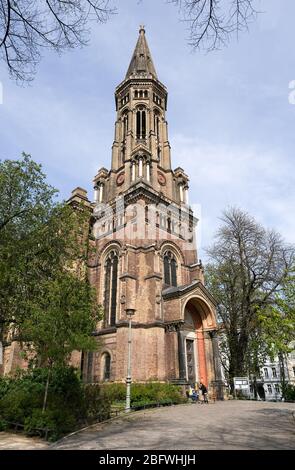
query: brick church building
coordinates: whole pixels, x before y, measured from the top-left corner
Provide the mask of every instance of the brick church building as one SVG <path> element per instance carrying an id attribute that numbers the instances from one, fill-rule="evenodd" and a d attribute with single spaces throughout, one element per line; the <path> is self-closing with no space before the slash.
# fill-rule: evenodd
<path id="1" fill-rule="evenodd" d="M 137 43 L 124 79 L 115 90 L 115 99 L 117 115 L 112 153 L 111 169 L 101 168 L 94 179 L 94 204 L 87 200 L 87 192 L 79 188 L 73 191 L 70 202 L 83 200 L 92 211 L 91 238 L 96 251 L 89 264 L 89 274 L 91 282 L 97 289 L 99 300 L 104 310 L 104 316 L 95 333 L 100 345 L 98 352 L 84 354 L 81 359 L 84 379 L 92 382 L 125 381 L 127 368 L 128 328 L 126 309 L 134 309 L 132 320 L 132 381 L 159 380 L 182 384 L 202 381 L 210 387 L 214 387 L 219 397 L 221 388 L 221 376 L 219 363 L 215 301 L 204 285 L 204 276 L 202 264 L 198 259 L 194 237 L 196 221 L 188 202 L 188 177 L 181 167 L 172 170 L 166 117 L 167 101 L 167 88 L 159 81 L 147 42 L 144 27 L 141 26 Z"/>
<path id="2" fill-rule="evenodd" d="M 218 398 L 222 398 L 221 370 L 219 360 L 216 315 L 216 303 L 204 285 L 204 274 L 202 265 L 198 258 L 195 240 L 195 228 L 197 221 L 188 202 L 188 177 L 181 167 L 172 170 L 166 117 L 167 101 L 167 89 L 158 79 L 147 42 L 144 28 L 141 26 L 137 43 L 124 79 L 115 90 L 115 99 L 117 115 L 112 153 L 111 169 L 101 168 L 94 179 L 94 202 L 88 200 L 86 191 L 77 187 L 68 202 L 73 205 L 82 201 L 91 213 L 90 241 L 95 253 L 89 261 L 89 277 L 92 284 L 97 289 L 98 301 L 103 306 L 104 316 L 94 333 L 99 344 L 97 352 L 72 354 L 72 363 L 82 369 L 84 380 L 90 382 L 125 381 L 127 373 L 128 341 L 128 319 L 125 311 L 133 309 L 132 326 L 132 380 L 142 382 L 152 380 L 167 381 L 184 385 L 201 381 L 214 390 Z M 9 373 L 17 366 L 26 367 L 25 361 L 19 355 L 20 345 L 14 341 L 4 352 L 4 373 Z"/>

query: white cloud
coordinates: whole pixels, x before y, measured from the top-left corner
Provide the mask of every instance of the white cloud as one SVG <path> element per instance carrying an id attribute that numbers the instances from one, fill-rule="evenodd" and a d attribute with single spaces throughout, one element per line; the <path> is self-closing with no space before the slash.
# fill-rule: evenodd
<path id="1" fill-rule="evenodd" d="M 254 147 L 244 147 L 217 145 L 213 145 L 207 142 L 202 142 L 179 134 L 172 137 L 173 161 L 183 167 L 190 177 L 190 203 L 202 204 L 202 248 L 211 243 L 213 235 L 218 225 L 218 218 L 226 207 L 233 206 L 238 206 L 252 214 L 264 225 L 277 230 L 290 242 L 295 243 L 295 223 L 293 213 L 295 201 L 295 178 L 293 162 L 283 153 L 267 148 L 262 150 Z"/>

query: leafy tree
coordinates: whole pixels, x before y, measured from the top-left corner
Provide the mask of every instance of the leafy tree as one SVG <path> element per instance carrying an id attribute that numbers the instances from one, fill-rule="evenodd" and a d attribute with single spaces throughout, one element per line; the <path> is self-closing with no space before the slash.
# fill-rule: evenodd
<path id="1" fill-rule="evenodd" d="M 93 350 L 96 346 L 96 342 L 91 335 L 95 329 L 100 316 L 100 309 L 96 302 L 95 293 L 89 284 L 72 273 L 60 271 L 54 278 L 42 281 L 39 285 L 39 292 L 30 303 L 30 314 L 25 318 L 21 327 L 21 338 L 28 342 L 32 342 L 41 367 L 49 364 L 60 365 L 65 364 L 71 352 L 78 349 Z"/>
<path id="2" fill-rule="evenodd" d="M 264 340 L 268 347 L 269 354 L 273 357 L 280 352 L 287 353 L 291 352 L 293 349 L 292 343 L 295 339 L 295 284 L 294 271 L 292 275 L 285 279 L 282 289 L 275 297 L 273 304 L 264 309 L 260 310 L 259 314 L 259 318 L 262 327 Z"/>
<path id="3" fill-rule="evenodd" d="M 222 219 L 223 224 L 216 234 L 216 242 L 208 249 L 209 261 L 207 268 L 207 285 L 219 303 L 219 316 L 224 333 L 224 351 L 227 355 L 226 360 L 226 367 L 230 381 L 235 376 L 243 375 L 253 368 L 256 372 L 259 367 L 257 361 L 259 353 L 265 349 L 263 335 L 260 334 L 262 326 L 259 317 L 259 313 L 273 304 L 289 274 L 294 261 L 294 248 L 285 245 L 280 236 L 276 232 L 265 229 L 248 214 L 238 209 L 233 208 L 224 212 Z"/>
<path id="4" fill-rule="evenodd" d="M 285 373 L 285 367 L 287 354 L 293 351 L 295 346 L 295 286 L 294 269 L 292 275 L 286 278 L 281 291 L 276 296 L 273 304 L 259 311 L 259 318 L 261 325 L 262 337 L 267 347 L 268 355 L 273 358 L 277 356 L 279 360 L 280 370 L 280 374 L 282 389 L 282 395 L 284 398 L 287 388 Z"/>
<path id="5" fill-rule="evenodd" d="M 61 210 L 54 200 L 57 191 L 46 183 L 45 176 L 42 172 L 41 167 L 32 160 L 29 155 L 23 154 L 21 160 L 6 160 L 0 163 L 0 190 L 1 194 L 0 207 L 0 329 L 1 333 L 0 340 L 3 339 L 3 328 L 12 322 L 18 324 L 25 312 L 26 298 L 39 282 L 39 277 L 48 270 L 48 261 L 54 250 L 51 244 L 53 238 L 59 239 L 51 222 L 56 221 L 55 214 Z"/>
<path id="6" fill-rule="evenodd" d="M 65 366 L 73 350 L 83 350 L 92 351 L 97 348 L 97 343 L 92 334 L 100 317 L 100 309 L 96 302 L 96 295 L 92 287 L 84 280 L 69 272 L 60 271 L 53 279 L 44 280 L 39 286 L 39 294 L 30 303 L 30 313 L 24 319 L 21 329 L 20 339 L 26 342 L 33 352 L 40 366 L 48 367 L 48 376 L 44 396 L 43 411 L 46 407 L 48 389 L 52 366 Z"/>
<path id="7" fill-rule="evenodd" d="M 89 213 L 85 207 L 77 207 L 75 211 L 66 203 L 57 203 L 54 199 L 56 191 L 46 183 L 46 178 L 41 169 L 28 155 L 23 154 L 20 160 L 12 161 L 6 160 L 0 164 L 0 189 L 2 196 L 0 203 L 0 310 L 1 341 L 9 334 L 11 340 L 15 339 L 32 345 L 41 365 L 63 364 L 73 349 L 94 349 L 94 341 L 90 336 L 95 327 L 99 312 L 95 295 L 87 281 L 86 263 L 89 253 L 88 235 Z"/>

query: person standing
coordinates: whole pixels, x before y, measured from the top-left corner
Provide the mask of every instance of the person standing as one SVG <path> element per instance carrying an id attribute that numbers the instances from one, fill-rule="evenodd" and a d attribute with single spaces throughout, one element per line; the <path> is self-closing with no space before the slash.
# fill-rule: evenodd
<path id="1" fill-rule="evenodd" d="M 199 389 L 201 392 L 203 396 L 203 402 L 208 404 L 209 403 L 208 400 L 208 391 L 206 386 L 201 382 L 200 381 Z"/>
<path id="2" fill-rule="evenodd" d="M 193 389 L 192 392 L 192 399 L 193 403 L 197 403 L 198 401 L 198 391 L 195 389 Z"/>

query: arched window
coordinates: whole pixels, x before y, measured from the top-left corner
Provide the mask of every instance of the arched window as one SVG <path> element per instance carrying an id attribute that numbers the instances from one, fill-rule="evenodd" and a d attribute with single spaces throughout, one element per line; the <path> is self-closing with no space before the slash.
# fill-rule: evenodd
<path id="1" fill-rule="evenodd" d="M 137 139 L 145 139 L 146 137 L 146 112 L 144 108 L 142 107 L 140 108 L 139 108 L 136 114 L 136 131 Z"/>
<path id="2" fill-rule="evenodd" d="M 166 255 L 164 257 L 164 282 L 166 285 L 170 285 L 171 284 L 170 269 L 170 262 L 169 257 L 170 256 Z"/>
<path id="3" fill-rule="evenodd" d="M 145 207 L 145 222 L 148 222 L 149 220 L 149 208 L 147 204 Z"/>
<path id="4" fill-rule="evenodd" d="M 116 313 L 117 295 L 118 273 L 118 256 L 116 252 L 112 251 L 108 256 L 105 265 L 105 291 L 104 300 L 105 322 L 105 326 L 114 326 L 116 322 Z"/>
<path id="5" fill-rule="evenodd" d="M 177 286 L 177 276 L 176 272 L 177 267 L 175 258 L 172 258 L 171 261 L 171 282 L 172 286 Z"/>
<path id="6" fill-rule="evenodd" d="M 166 285 L 173 286 L 177 287 L 177 263 L 174 255 L 171 251 L 167 251 L 164 255 L 164 282 Z"/>
<path id="7" fill-rule="evenodd" d="M 125 161 L 125 146 L 123 146 L 121 150 L 121 162 L 124 163 Z"/>
<path id="8" fill-rule="evenodd" d="M 111 372 L 111 357 L 109 353 L 107 352 L 103 354 L 102 359 L 102 379 L 103 381 L 107 381 L 110 380 Z"/>
<path id="9" fill-rule="evenodd" d="M 157 139 L 159 140 L 160 134 L 160 117 L 158 111 L 155 111 L 154 116 L 154 131 Z"/>
<path id="10" fill-rule="evenodd" d="M 123 134 L 123 139 L 125 139 L 127 135 L 128 129 L 128 113 L 125 112 L 122 117 Z"/>
<path id="11" fill-rule="evenodd" d="M 157 149 L 157 155 L 159 163 L 161 164 L 161 149 L 159 146 Z"/>

